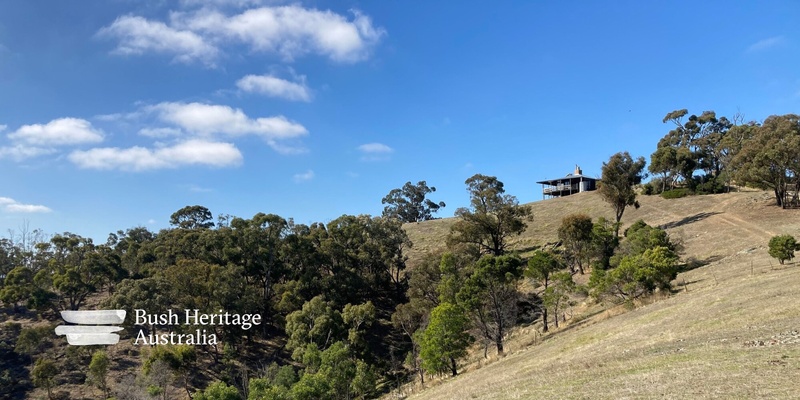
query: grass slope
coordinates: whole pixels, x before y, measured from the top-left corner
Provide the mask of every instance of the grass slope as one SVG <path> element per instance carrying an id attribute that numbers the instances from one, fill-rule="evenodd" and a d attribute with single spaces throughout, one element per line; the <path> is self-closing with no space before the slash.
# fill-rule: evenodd
<path id="1" fill-rule="evenodd" d="M 510 355 L 482 367 L 475 361 L 466 366 L 467 372 L 455 378 L 434 383 L 424 390 L 414 388 L 413 399 L 530 399 L 553 398 L 602 399 L 665 398 L 800 398 L 800 301 L 800 266 L 795 264 L 780 266 L 768 256 L 766 246 L 770 236 L 787 233 L 800 237 L 800 214 L 795 210 L 780 210 L 767 192 L 742 192 L 667 200 L 652 196 L 640 196 L 641 208 L 625 210 L 624 225 L 641 218 L 649 224 L 663 227 L 684 246 L 683 259 L 693 260 L 699 267 L 679 275 L 675 282 L 678 291 L 667 298 L 626 312 L 620 308 L 602 311 L 589 307 L 560 330 L 543 337 L 532 327 L 518 329 L 509 340 Z M 611 217 L 611 211 L 595 192 L 534 203 L 534 219 L 527 231 L 515 241 L 520 248 L 527 248 L 555 240 L 555 231 L 562 217 L 573 212 L 584 212 L 595 218 L 600 216 Z M 417 251 L 436 248 L 452 220 L 440 220 L 406 226 Z"/>

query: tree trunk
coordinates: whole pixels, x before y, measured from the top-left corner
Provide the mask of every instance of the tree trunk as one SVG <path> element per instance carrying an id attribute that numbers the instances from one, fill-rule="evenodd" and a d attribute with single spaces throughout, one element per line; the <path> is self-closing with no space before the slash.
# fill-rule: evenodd
<path id="1" fill-rule="evenodd" d="M 451 365 L 451 369 L 452 375 L 453 377 L 457 376 L 457 371 L 456 360 L 452 357 L 450 357 Z"/>
<path id="2" fill-rule="evenodd" d="M 548 317 L 547 308 L 545 307 L 543 307 L 542 319 L 543 321 L 543 332 L 548 332 L 549 328 L 548 327 Z"/>
<path id="3" fill-rule="evenodd" d="M 501 335 L 498 335 L 495 341 L 495 343 L 497 348 L 498 356 L 502 356 L 504 353 L 503 343 Z"/>

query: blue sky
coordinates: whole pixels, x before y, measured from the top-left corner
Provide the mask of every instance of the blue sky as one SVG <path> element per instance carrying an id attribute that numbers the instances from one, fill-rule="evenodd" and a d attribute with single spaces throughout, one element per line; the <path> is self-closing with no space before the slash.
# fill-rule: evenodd
<path id="1" fill-rule="evenodd" d="M 343 214 L 381 214 L 381 198 L 407 181 L 425 180 L 438 189 L 431 199 L 448 203 L 439 216 L 451 216 L 457 207 L 469 205 L 464 180 L 476 173 L 497 176 L 522 203 L 541 199 L 537 180 L 563 176 L 579 164 L 587 175 L 596 176 L 608 156 L 622 150 L 648 158 L 670 127 L 660 122 L 667 112 L 684 107 L 697 114 L 708 109 L 729 117 L 740 111 L 747 120 L 762 120 L 771 114 L 800 113 L 800 4 L 794 1 L 730 2 L 470 2 L 183 0 L 142 2 L 130 0 L 65 2 L 12 0 L 0 3 L 0 164 L 4 172 L 0 195 L 0 234 L 27 225 L 51 234 L 69 231 L 103 242 L 109 232 L 143 225 L 154 231 L 168 226 L 169 215 L 185 205 L 203 205 L 213 212 L 249 217 L 258 212 L 275 213 L 302 223 L 327 222 Z"/>

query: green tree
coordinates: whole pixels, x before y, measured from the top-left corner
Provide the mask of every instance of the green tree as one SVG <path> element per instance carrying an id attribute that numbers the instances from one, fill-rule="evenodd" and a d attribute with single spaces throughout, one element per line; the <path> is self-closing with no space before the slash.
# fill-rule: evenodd
<path id="1" fill-rule="evenodd" d="M 376 308 L 370 300 L 365 303 L 358 305 L 347 304 L 342 311 L 342 319 L 348 330 L 348 334 L 347 339 L 351 347 L 360 350 L 366 351 L 367 344 L 365 338 L 365 330 L 371 326 L 375 322 L 376 314 Z"/>
<path id="2" fill-rule="evenodd" d="M 588 264 L 592 254 L 592 234 L 594 226 L 590 217 L 585 214 L 571 214 L 564 217 L 558 231 L 558 236 L 564 247 L 564 256 L 573 274 L 576 266 L 582 276 L 584 273 L 584 266 Z"/>
<path id="3" fill-rule="evenodd" d="M 213 217 L 212 213 L 205 207 L 197 205 L 192 206 L 186 206 L 177 211 L 170 216 L 170 224 L 182 229 L 207 229 L 214 226 Z"/>
<path id="4" fill-rule="evenodd" d="M 571 273 L 564 271 L 551 274 L 551 284 L 541 293 L 543 309 L 552 311 L 553 319 L 555 327 L 559 328 L 559 319 L 558 314 L 565 302 L 569 301 L 569 295 L 575 291 L 575 285 Z M 546 321 L 547 313 L 543 314 L 543 321 Z"/>
<path id="5" fill-rule="evenodd" d="M 205 390 L 196 392 L 191 398 L 194 400 L 240 400 L 241 396 L 236 387 L 230 386 L 221 381 L 217 381 L 207 386 Z"/>
<path id="6" fill-rule="evenodd" d="M 429 311 L 424 303 L 417 299 L 412 299 L 409 303 L 401 304 L 397 306 L 391 318 L 393 326 L 405 335 L 407 339 L 411 342 L 411 348 L 406 359 L 406 364 L 410 367 L 413 372 L 418 374 L 422 383 L 424 383 L 424 372 L 420 365 L 421 364 L 420 353 L 420 345 L 421 335 L 427 323 L 427 317 Z"/>
<path id="7" fill-rule="evenodd" d="M 770 240 L 768 245 L 769 249 L 769 255 L 778 260 L 781 265 L 787 260 L 791 261 L 794 257 L 794 250 L 800 250 L 800 247 L 793 236 L 786 234 L 772 237 Z"/>
<path id="8" fill-rule="evenodd" d="M 540 292 L 540 297 L 546 293 L 550 285 L 552 275 L 564 267 L 561 261 L 553 254 L 549 252 L 536 251 L 532 257 L 528 260 L 528 266 L 524 273 L 530 279 L 543 288 Z M 548 332 L 548 308 L 544 303 L 541 309 L 542 313 L 543 332 Z"/>
<path id="9" fill-rule="evenodd" d="M 793 203 L 799 202 L 796 198 L 789 199 L 790 188 L 795 194 L 795 198 L 800 191 L 800 157 L 800 116 L 791 114 L 780 116 L 769 116 L 760 127 L 756 128 L 753 135 L 742 142 L 741 149 L 732 160 L 735 171 L 734 175 L 739 183 L 767 190 L 773 190 L 778 206 L 785 206 L 786 202 Z"/>
<path id="10" fill-rule="evenodd" d="M 58 374 L 58 369 L 54 362 L 48 359 L 41 358 L 36 361 L 31 372 L 31 376 L 33 384 L 38 387 L 45 388 L 50 399 L 53 399 L 52 390 L 56 383 L 56 378 Z"/>
<path id="11" fill-rule="evenodd" d="M 624 301 L 630 301 L 651 293 L 656 289 L 666 290 L 670 288 L 670 282 L 677 276 L 677 265 L 678 257 L 673 250 L 660 246 L 645 250 L 643 254 L 627 255 L 621 258 L 618 266 L 607 271 L 597 270 L 597 274 L 593 274 L 591 284 L 599 295 L 607 294 L 618 298 Z"/>
<path id="12" fill-rule="evenodd" d="M 431 311 L 430 321 L 421 338 L 421 351 L 422 367 L 430 373 L 451 372 L 453 376 L 457 376 L 457 365 L 456 360 L 467 355 L 466 349 L 473 339 L 466 331 L 469 323 L 469 319 L 461 307 L 450 303 L 442 303 Z"/>
<path id="13" fill-rule="evenodd" d="M 305 353 L 310 345 L 317 349 L 323 350 L 343 337 L 344 325 L 340 311 L 335 310 L 331 302 L 326 302 L 323 296 L 317 296 L 304 304 L 302 309 L 289 314 L 286 319 L 286 333 L 288 337 L 286 345 L 287 350 L 292 351 L 292 359 L 302 361 L 305 357 Z"/>
<path id="14" fill-rule="evenodd" d="M 107 383 L 107 378 L 110 366 L 110 360 L 105 352 L 106 351 L 98 350 L 92 356 L 91 363 L 90 361 L 88 372 L 89 381 L 99 388 L 103 393 L 105 397 L 109 397 L 109 389 Z"/>
<path id="15" fill-rule="evenodd" d="M 465 181 L 470 195 L 471 208 L 460 208 L 454 213 L 460 219 L 452 226 L 448 241 L 448 245 L 463 244 L 476 246 L 481 253 L 490 254 L 499 256 L 505 253 L 510 237 L 521 234 L 527 227 L 526 221 L 530 219 L 532 212 L 529 206 L 519 205 L 516 197 L 505 194 L 504 184 L 495 177 L 476 174 Z"/>
<path id="16" fill-rule="evenodd" d="M 662 183 L 661 192 L 667 190 L 666 186 L 668 181 L 670 182 L 670 189 L 672 189 L 674 185 L 674 180 L 670 178 L 671 172 L 672 174 L 678 164 L 677 153 L 675 148 L 671 146 L 659 146 L 655 152 L 651 156 L 651 161 L 648 167 L 649 172 L 655 175 L 662 174 L 661 183 Z"/>
<path id="17" fill-rule="evenodd" d="M 497 257 L 486 255 L 479 260 L 472 274 L 465 282 L 457 296 L 458 301 L 472 318 L 474 324 L 481 335 L 488 343 L 494 343 L 500 356 L 504 353 L 503 345 L 505 336 L 514 324 L 517 316 L 517 304 L 518 298 L 517 283 L 522 274 L 522 262 L 518 257 L 505 255 Z"/>
<path id="18" fill-rule="evenodd" d="M 405 223 L 426 221 L 433 219 L 432 214 L 438 212 L 439 209 L 445 207 L 445 202 L 436 203 L 426 198 L 427 195 L 436 191 L 436 187 L 429 187 L 425 181 L 421 181 L 414 185 L 409 181 L 401 189 L 393 189 L 382 200 L 382 204 L 389 204 L 384 208 L 383 215 L 385 217 L 396 218 Z"/>
<path id="19" fill-rule="evenodd" d="M 619 239 L 614 233 L 614 224 L 610 224 L 605 218 L 601 217 L 593 224 L 592 233 L 592 247 L 593 257 L 597 258 L 594 269 L 608 269 L 610 265 L 610 260 L 619 243 Z"/>
<path id="20" fill-rule="evenodd" d="M 618 236 L 619 223 L 627 206 L 633 206 L 638 209 L 639 204 L 636 200 L 636 194 L 634 186 L 640 184 L 645 175 L 643 171 L 645 165 L 645 161 L 643 157 L 633 160 L 628 152 L 623 152 L 614 154 L 607 163 L 603 163 L 601 181 L 598 190 L 603 199 L 611 205 L 614 210 L 616 224 L 614 235 Z"/>
<path id="21" fill-rule="evenodd" d="M 143 364 L 143 371 L 157 386 L 161 388 L 161 392 L 166 399 L 166 388 L 173 377 L 178 378 L 188 395 L 192 397 L 189 388 L 190 373 L 194 370 L 197 357 L 196 351 L 194 346 L 187 345 L 167 346 L 162 345 L 153 347 L 150 354 Z"/>
<path id="22" fill-rule="evenodd" d="M 19 266 L 10 270 L 5 277 L 3 286 L 0 289 L 0 301 L 13 307 L 15 312 L 19 312 L 19 304 L 28 301 L 31 297 L 32 293 L 36 290 L 34 283 L 34 272 L 28 267 Z"/>

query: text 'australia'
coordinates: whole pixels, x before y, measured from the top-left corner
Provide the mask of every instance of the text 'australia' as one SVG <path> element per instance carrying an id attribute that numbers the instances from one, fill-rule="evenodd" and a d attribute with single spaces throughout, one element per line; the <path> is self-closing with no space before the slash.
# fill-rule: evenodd
<path id="1" fill-rule="evenodd" d="M 173 326 L 196 327 L 193 332 L 181 333 L 171 332 L 146 334 L 142 329 L 138 333 L 133 345 L 158 345 L 175 344 L 198 345 L 216 345 L 218 341 L 215 333 L 208 333 L 205 327 L 223 326 L 221 327 L 238 326 L 245 331 L 256 325 L 260 325 L 262 321 L 260 314 L 232 314 L 221 310 L 217 313 L 201 313 L 199 309 L 185 309 L 181 314 L 168 309 L 167 313 L 151 314 L 141 309 L 136 309 L 134 324 L 142 326 L 148 325 L 154 328 L 158 326 Z M 189 332 L 193 329 L 185 329 Z"/>

